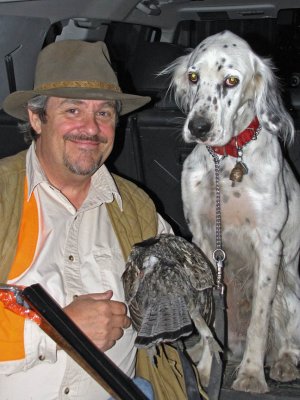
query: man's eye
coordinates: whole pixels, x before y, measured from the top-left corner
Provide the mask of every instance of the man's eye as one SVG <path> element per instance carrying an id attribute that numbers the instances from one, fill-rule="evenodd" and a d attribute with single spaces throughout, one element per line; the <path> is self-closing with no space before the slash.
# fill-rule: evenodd
<path id="1" fill-rule="evenodd" d="M 69 109 L 68 108 L 67 113 L 74 114 L 75 114 L 79 111 L 77 109 L 73 108 Z"/>
<path id="2" fill-rule="evenodd" d="M 99 116 L 106 117 L 110 116 L 110 112 L 108 111 L 102 111 L 98 114 L 101 115 Z"/>
<path id="3" fill-rule="evenodd" d="M 110 120 L 112 119 L 114 115 L 114 111 L 112 110 L 102 110 L 97 113 L 97 117 L 100 119 L 105 120 Z"/>

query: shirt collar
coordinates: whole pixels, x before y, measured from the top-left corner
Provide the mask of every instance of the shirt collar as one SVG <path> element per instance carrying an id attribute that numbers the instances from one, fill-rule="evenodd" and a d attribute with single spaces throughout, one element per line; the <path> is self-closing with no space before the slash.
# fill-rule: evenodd
<path id="1" fill-rule="evenodd" d="M 100 203 L 110 203 L 115 198 L 120 209 L 122 210 L 122 200 L 120 194 L 113 178 L 109 171 L 107 169 L 105 165 L 102 165 L 92 177 L 91 184 L 87 198 L 84 203 L 84 207 L 88 207 L 97 200 Z M 26 159 L 26 166 L 28 185 L 28 201 L 33 192 L 38 185 L 43 182 L 49 183 L 47 178 L 38 160 L 35 149 L 35 143 L 33 142 L 29 148 Z"/>

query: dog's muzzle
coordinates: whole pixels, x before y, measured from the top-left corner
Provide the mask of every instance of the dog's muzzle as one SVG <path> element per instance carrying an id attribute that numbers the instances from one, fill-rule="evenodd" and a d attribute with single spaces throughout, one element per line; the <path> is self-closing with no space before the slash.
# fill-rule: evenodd
<path id="1" fill-rule="evenodd" d="M 199 116 L 195 116 L 189 121 L 188 126 L 188 128 L 192 136 L 203 141 L 205 141 L 211 128 L 211 122 L 204 118 Z"/>

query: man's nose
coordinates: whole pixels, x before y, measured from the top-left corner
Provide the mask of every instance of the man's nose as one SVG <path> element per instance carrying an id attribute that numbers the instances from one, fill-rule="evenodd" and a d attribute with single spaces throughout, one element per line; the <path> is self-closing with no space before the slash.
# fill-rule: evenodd
<path id="1" fill-rule="evenodd" d="M 83 124 L 84 130 L 88 133 L 94 134 L 98 132 L 99 132 L 100 128 L 95 114 L 93 113 L 86 113 L 83 120 Z"/>

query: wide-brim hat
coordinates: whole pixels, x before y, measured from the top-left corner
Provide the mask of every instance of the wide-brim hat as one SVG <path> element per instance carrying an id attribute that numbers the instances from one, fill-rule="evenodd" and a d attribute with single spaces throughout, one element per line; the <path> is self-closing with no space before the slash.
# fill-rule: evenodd
<path id="1" fill-rule="evenodd" d="M 65 40 L 53 43 L 45 47 L 39 54 L 36 67 L 34 86 L 34 90 L 18 91 L 14 92 L 7 96 L 3 104 L 3 108 L 5 112 L 21 120 L 28 120 L 27 105 L 28 100 L 38 95 L 43 95 L 66 98 L 100 100 L 118 100 L 122 103 L 121 115 L 128 113 L 144 105 L 150 101 L 150 97 L 141 96 L 123 93 L 120 89 L 116 75 L 111 65 L 107 48 L 104 42 L 100 42 L 91 43 L 79 40 Z"/>

